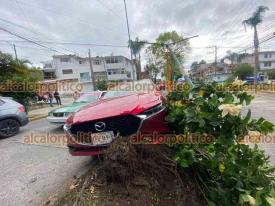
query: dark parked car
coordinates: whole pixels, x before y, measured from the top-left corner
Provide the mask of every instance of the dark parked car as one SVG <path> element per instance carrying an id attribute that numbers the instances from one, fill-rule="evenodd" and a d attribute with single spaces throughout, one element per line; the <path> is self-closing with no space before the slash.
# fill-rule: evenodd
<path id="1" fill-rule="evenodd" d="M 10 137 L 18 133 L 21 126 L 22 126 L 26 125 L 29 121 L 27 114 L 25 110 L 24 106 L 9 98 L 0 97 L 0 138 L 5 138 Z"/>

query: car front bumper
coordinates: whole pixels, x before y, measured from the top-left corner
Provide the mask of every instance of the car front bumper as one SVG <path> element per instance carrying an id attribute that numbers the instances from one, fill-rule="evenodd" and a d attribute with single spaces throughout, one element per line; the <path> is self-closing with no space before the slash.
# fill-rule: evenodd
<path id="1" fill-rule="evenodd" d="M 67 145 L 69 149 L 70 154 L 73 156 L 93 156 L 98 155 L 104 153 L 104 151 L 107 147 L 107 145 L 100 145 L 94 146 L 90 144 L 86 144 L 82 142 L 77 141 L 77 137 L 73 136 L 75 135 L 70 132 L 70 126 L 69 126 L 65 124 L 64 126 L 64 130 L 67 138 Z M 167 126 L 165 119 L 166 113 L 167 115 L 165 108 L 163 108 L 163 109 L 156 113 L 143 119 L 142 120 L 137 131 L 137 134 L 141 134 L 166 133 L 171 130 Z"/>
<path id="2" fill-rule="evenodd" d="M 65 124 L 63 128 L 64 128 L 64 131 L 67 138 L 67 145 L 69 149 L 69 153 L 73 156 L 94 156 L 98 155 L 103 154 L 107 146 L 105 145 L 100 146 L 96 146 L 88 145 L 77 142 L 75 137 L 74 136 L 70 131 L 70 127 L 69 126 Z"/>
<path id="3" fill-rule="evenodd" d="M 54 117 L 50 116 L 48 117 L 47 118 L 47 119 L 50 123 L 58 125 L 64 125 L 65 124 L 68 117 Z"/>

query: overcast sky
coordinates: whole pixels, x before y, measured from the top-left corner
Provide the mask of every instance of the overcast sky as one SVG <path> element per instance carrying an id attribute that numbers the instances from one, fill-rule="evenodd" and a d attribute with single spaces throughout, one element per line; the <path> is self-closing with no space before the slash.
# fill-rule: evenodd
<path id="1" fill-rule="evenodd" d="M 75 53 L 81 56 L 87 56 L 88 49 L 91 48 L 93 56 L 113 55 L 124 55 L 129 57 L 130 53 L 126 46 L 128 39 L 123 0 L 0 0 L 0 27 L 7 29 L 12 32 L 35 41 L 41 41 L 40 44 L 48 48 L 44 48 L 21 39 L 0 30 L 0 50 L 4 52 L 13 53 L 12 42 L 16 45 L 18 58 L 27 58 L 36 64 L 42 61 L 49 60 L 53 54 Z M 263 23 L 259 27 L 259 38 L 275 32 L 275 0 L 269 0 L 126 0 L 128 9 L 130 29 L 132 39 L 138 37 L 144 40 L 153 41 L 162 32 L 175 30 L 184 37 L 199 35 L 199 37 L 191 40 L 191 50 L 185 63 L 186 68 L 192 62 L 204 59 L 208 62 L 214 61 L 214 52 L 209 46 L 218 46 L 218 58 L 222 58 L 227 50 L 239 51 L 252 45 L 253 34 L 250 28 L 245 31 L 241 23 L 244 19 L 248 18 L 259 5 L 269 6 L 269 10 L 265 14 Z M 262 44 L 261 50 L 275 50 L 275 40 Z M 85 43 L 120 46 L 116 47 L 83 45 L 59 44 L 64 42 Z M 143 51 L 143 65 L 146 59 Z"/>

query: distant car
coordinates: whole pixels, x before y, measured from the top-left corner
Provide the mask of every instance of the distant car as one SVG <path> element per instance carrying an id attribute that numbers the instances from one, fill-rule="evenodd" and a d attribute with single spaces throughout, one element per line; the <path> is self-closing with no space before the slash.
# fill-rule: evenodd
<path id="1" fill-rule="evenodd" d="M 69 115 L 76 112 L 83 107 L 91 103 L 98 101 L 104 94 L 104 92 L 98 91 L 97 92 L 85 93 L 84 93 L 74 102 L 68 105 L 55 109 L 50 112 L 49 113 L 47 119 L 50 123 L 61 126 L 62 125 L 64 125 Z"/>
<path id="2" fill-rule="evenodd" d="M 15 101 L 10 98 L 0 97 L 0 138 L 5 138 L 10 137 L 16 135 L 19 131 L 20 127 L 26 125 L 29 121 L 28 116 L 25 110 L 24 106 Z"/>
<path id="3" fill-rule="evenodd" d="M 165 98 L 161 94 L 161 92 L 157 91 L 155 89 L 151 91 L 108 91 L 98 102 L 88 105 L 69 117 L 64 127 L 65 132 L 68 138 L 68 146 L 70 154 L 74 156 L 91 156 L 101 154 L 117 135 L 127 137 L 140 132 L 141 134 L 164 133 L 170 131 L 165 120 L 166 112 L 164 105 Z M 154 84 L 151 82 L 147 84 Z"/>
<path id="4" fill-rule="evenodd" d="M 256 79 L 256 83 L 260 84 L 261 83 L 267 83 L 269 82 L 268 77 L 268 76 L 261 73 L 258 73 Z M 253 84 L 254 82 L 254 78 L 255 80 L 254 76 L 248 76 L 245 78 L 245 82 L 249 84 Z"/>

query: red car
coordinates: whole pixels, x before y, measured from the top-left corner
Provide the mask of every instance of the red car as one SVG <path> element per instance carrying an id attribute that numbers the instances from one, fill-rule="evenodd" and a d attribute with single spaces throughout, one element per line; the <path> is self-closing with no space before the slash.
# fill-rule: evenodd
<path id="1" fill-rule="evenodd" d="M 163 104 L 165 99 L 160 93 L 154 89 L 151 91 L 137 91 L 133 92 L 125 91 L 108 91 L 100 101 L 87 105 L 79 111 L 68 118 L 65 126 L 63 127 L 68 138 L 68 145 L 70 153 L 74 156 L 91 156 L 101 154 L 112 141 L 115 137 L 120 136 L 130 137 L 132 135 L 141 134 L 164 133 L 170 131 L 165 121 L 166 112 Z"/>

